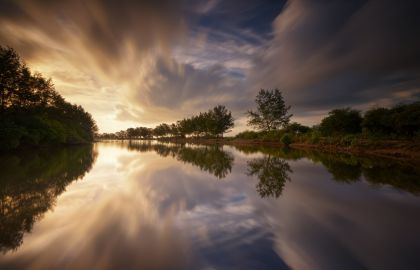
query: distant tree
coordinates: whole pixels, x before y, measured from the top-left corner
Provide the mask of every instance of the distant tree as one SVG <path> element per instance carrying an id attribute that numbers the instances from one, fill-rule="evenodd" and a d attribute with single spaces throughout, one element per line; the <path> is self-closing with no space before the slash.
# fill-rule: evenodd
<path id="1" fill-rule="evenodd" d="M 179 135 L 178 126 L 174 123 L 173 122 L 170 126 L 170 134 L 174 137 L 180 136 Z"/>
<path id="2" fill-rule="evenodd" d="M 362 126 L 365 132 L 369 133 L 371 135 L 379 135 L 383 136 L 388 135 L 395 132 L 395 127 L 393 123 L 392 113 L 390 109 L 384 108 L 375 108 L 367 111 L 364 115 L 362 123 Z"/>
<path id="3" fill-rule="evenodd" d="M 251 110 L 247 112 L 249 118 L 248 125 L 252 126 L 260 130 L 270 131 L 275 130 L 279 128 L 284 127 L 289 123 L 290 118 L 292 115 L 288 113 L 290 106 L 286 106 L 281 92 L 277 89 L 271 90 L 267 90 L 261 89 L 257 95 L 255 101 L 257 104 L 257 111 L 255 112 Z"/>
<path id="4" fill-rule="evenodd" d="M 137 133 L 135 128 L 128 128 L 126 132 L 128 138 L 131 139 L 135 137 L 136 137 L 136 135 Z"/>
<path id="5" fill-rule="evenodd" d="M 152 130 L 150 128 L 144 127 L 140 127 L 136 128 L 138 129 L 138 136 L 144 139 L 146 139 L 151 138 L 152 134 Z"/>
<path id="6" fill-rule="evenodd" d="M 290 133 L 301 134 L 306 133 L 311 130 L 311 128 L 307 126 L 305 126 L 299 123 L 295 122 L 294 122 L 286 126 L 287 131 L 292 132 Z"/>
<path id="7" fill-rule="evenodd" d="M 361 128 L 362 118 L 359 111 L 348 108 L 342 109 L 337 109 L 330 111 L 327 117 L 322 120 L 319 129 L 321 133 L 325 136 L 344 134 L 353 134 L 361 132 Z"/>
<path id="8" fill-rule="evenodd" d="M 395 133 L 401 137 L 411 138 L 411 137 L 420 135 L 420 101 L 409 104 L 404 104 L 395 106 L 391 110 L 392 117 L 392 121 L 394 126 Z"/>
<path id="9" fill-rule="evenodd" d="M 167 136 L 165 135 L 170 134 L 171 128 L 168 124 L 164 123 L 160 124 L 153 129 L 153 135 L 157 136 L 158 137 Z"/>

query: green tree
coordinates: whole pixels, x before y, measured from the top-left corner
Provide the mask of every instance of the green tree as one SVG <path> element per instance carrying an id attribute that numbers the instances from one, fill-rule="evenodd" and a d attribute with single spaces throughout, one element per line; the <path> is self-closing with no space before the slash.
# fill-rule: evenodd
<path id="1" fill-rule="evenodd" d="M 218 105 L 208 112 L 208 116 L 210 119 L 209 123 L 210 127 L 209 128 L 211 131 L 212 135 L 219 137 L 219 136 L 223 137 L 223 134 L 230 131 L 230 129 L 234 127 L 234 121 L 231 112 L 227 110 L 225 106 L 219 105 Z"/>
<path id="2" fill-rule="evenodd" d="M 389 135 L 394 132 L 394 126 L 392 116 L 392 111 L 386 108 L 375 108 L 367 111 L 364 115 L 362 123 L 362 126 L 365 131 L 371 135 L 383 135 L 381 136 Z"/>
<path id="3" fill-rule="evenodd" d="M 350 108 L 345 108 L 343 109 L 337 109 L 330 111 L 327 117 L 322 120 L 319 129 L 324 136 L 336 135 L 349 134 L 353 134 L 361 132 L 361 128 L 362 118 L 360 114 L 360 111 L 354 110 Z"/>
<path id="4" fill-rule="evenodd" d="M 295 122 L 294 122 L 290 124 L 286 127 L 286 129 L 289 133 L 290 132 L 294 134 L 303 134 L 308 132 L 312 129 L 310 127 L 302 125 L 302 124 Z"/>
<path id="5" fill-rule="evenodd" d="M 37 73 L 32 74 L 28 67 L 26 67 L 21 59 L 13 49 L 0 46 L 0 128 L 0 148 L 15 148 L 22 144 L 27 145 L 31 145 L 59 143 L 68 144 L 83 143 L 92 141 L 96 135 L 97 131 L 97 126 L 91 115 L 80 106 L 67 103 L 55 89 L 50 79 L 45 79 L 41 74 Z"/>
<path id="6" fill-rule="evenodd" d="M 248 125 L 252 126 L 260 130 L 270 131 L 275 130 L 279 128 L 287 126 L 292 115 L 288 113 L 290 106 L 286 106 L 281 92 L 277 89 L 271 90 L 267 90 L 261 89 L 257 95 L 255 101 L 257 104 L 257 111 L 255 112 L 251 110 L 247 112 L 249 118 Z"/>

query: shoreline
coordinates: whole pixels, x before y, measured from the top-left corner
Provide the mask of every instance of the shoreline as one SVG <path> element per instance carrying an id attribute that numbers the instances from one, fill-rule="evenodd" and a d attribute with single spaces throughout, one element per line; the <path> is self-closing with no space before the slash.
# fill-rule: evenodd
<path id="1" fill-rule="evenodd" d="M 409 160 L 420 164 L 420 142 L 404 141 L 378 140 L 373 143 L 371 142 L 361 142 L 360 144 L 353 146 L 343 146 L 331 144 L 320 144 L 298 143 L 292 143 L 289 147 L 293 149 L 308 150 L 315 150 L 328 153 L 346 153 L 358 156 L 373 156 L 385 158 L 390 158 L 400 160 Z M 278 141 L 251 140 L 230 138 L 215 138 L 211 139 L 199 138 L 160 138 L 156 141 L 178 143 L 201 144 L 217 144 L 237 146 L 248 146 L 283 147 L 285 145 Z"/>

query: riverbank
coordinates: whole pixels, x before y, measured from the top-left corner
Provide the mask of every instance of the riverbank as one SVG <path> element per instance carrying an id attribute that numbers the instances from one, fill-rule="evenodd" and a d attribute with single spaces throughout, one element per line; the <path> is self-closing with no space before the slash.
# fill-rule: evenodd
<path id="1" fill-rule="evenodd" d="M 409 160 L 420 164 L 420 141 L 384 140 L 360 140 L 350 145 L 342 145 L 323 142 L 317 143 L 292 143 L 289 147 L 297 149 L 312 149 L 324 152 L 333 153 L 348 153 L 356 155 L 365 155 L 385 157 L 403 160 Z M 227 138 L 161 138 L 157 141 L 177 143 L 204 144 L 221 144 L 237 146 L 260 146 L 285 147 L 280 141 L 268 140 L 247 139 Z"/>

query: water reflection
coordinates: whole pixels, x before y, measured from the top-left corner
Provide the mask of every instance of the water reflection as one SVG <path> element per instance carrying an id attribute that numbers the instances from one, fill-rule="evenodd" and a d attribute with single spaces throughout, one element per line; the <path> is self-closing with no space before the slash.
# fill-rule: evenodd
<path id="1" fill-rule="evenodd" d="M 31 151 L 0 156 L 0 164 L 2 164 L 2 170 L 0 170 L 0 252 L 5 252 L 16 249 L 21 245 L 23 236 L 26 232 L 30 232 L 34 223 L 42 218 L 43 214 L 54 206 L 56 197 L 65 191 L 67 185 L 73 181 L 84 177 L 87 172 L 91 169 L 95 159 L 96 153 L 91 146 L 84 146 L 80 147 L 76 147 L 57 149 L 45 149 L 37 151 Z"/>
<path id="2" fill-rule="evenodd" d="M 154 151 L 159 155 L 163 157 L 172 156 L 185 163 L 188 163 L 198 167 L 201 170 L 209 173 L 220 179 L 224 178 L 231 172 L 234 159 L 231 153 L 224 151 L 223 150 L 222 146 L 217 145 L 197 146 L 187 146 L 184 144 L 173 144 L 147 143 L 136 141 L 131 141 L 127 144 L 129 149 L 136 150 L 141 152 Z"/>
<path id="3" fill-rule="evenodd" d="M 259 179 L 256 189 L 261 197 L 274 197 L 276 198 L 280 196 L 283 190 L 286 180 L 290 180 L 289 173 L 293 173 L 288 163 L 284 160 L 276 156 L 267 155 L 262 158 L 257 158 L 247 162 L 248 168 L 248 175 L 255 176 Z"/>
<path id="4" fill-rule="evenodd" d="M 83 181 L 73 181 L 51 205 L 56 204 L 33 224 L 32 233 L 25 233 L 21 247 L 0 256 L 0 269 L 262 269 L 419 269 L 420 259 L 417 255 L 420 248 L 420 227 L 417 167 L 404 163 L 358 158 L 348 155 L 331 155 L 309 151 L 260 147 L 202 146 L 133 142 L 98 143 L 98 157 L 92 170 L 83 177 Z M 35 178 L 44 179 L 34 173 L 21 179 L 36 182 Z M 12 172 L 19 171 L 21 167 L 8 166 Z M 21 193 L 34 187 L 22 186 Z"/>
<path id="5" fill-rule="evenodd" d="M 304 150 L 281 148 L 274 148 L 259 146 L 236 146 L 235 148 L 240 151 L 247 154 L 256 153 L 264 153 L 265 157 L 276 157 L 286 161 L 308 159 L 315 163 L 321 163 L 332 176 L 335 181 L 345 183 L 353 183 L 363 179 L 373 185 L 390 185 L 397 189 L 409 192 L 415 195 L 420 195 L 420 168 L 419 164 L 415 164 L 408 162 L 381 158 L 367 157 L 357 157 L 350 154 L 338 153 L 334 154 L 321 152 L 313 150 Z M 261 176 L 257 174 L 259 177 L 261 180 Z"/>

